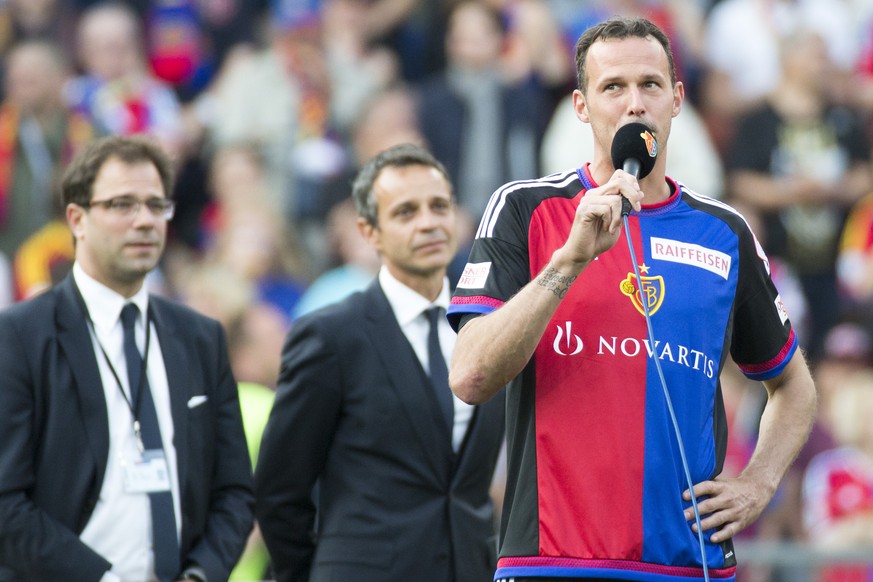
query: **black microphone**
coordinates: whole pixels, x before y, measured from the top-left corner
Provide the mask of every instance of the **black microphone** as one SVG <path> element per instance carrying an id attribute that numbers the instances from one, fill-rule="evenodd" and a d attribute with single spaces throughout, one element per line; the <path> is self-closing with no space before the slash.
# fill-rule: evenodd
<path id="1" fill-rule="evenodd" d="M 633 175 L 639 180 L 647 176 L 653 169 L 657 159 L 658 151 L 658 144 L 651 130 L 644 124 L 634 121 L 619 128 L 614 137 L 611 149 L 611 155 L 614 168 L 620 168 Z M 622 204 L 622 215 L 626 217 L 631 211 L 632 207 L 628 199 L 623 197 Z"/>

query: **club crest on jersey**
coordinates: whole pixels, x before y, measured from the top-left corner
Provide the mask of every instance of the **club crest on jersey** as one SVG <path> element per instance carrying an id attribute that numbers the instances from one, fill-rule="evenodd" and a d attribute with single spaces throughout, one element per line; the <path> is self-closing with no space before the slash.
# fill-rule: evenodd
<path id="1" fill-rule="evenodd" d="M 649 156 L 653 158 L 657 156 L 658 152 L 658 147 L 657 142 L 650 132 L 647 130 L 640 134 L 645 142 L 647 150 Z"/>
<path id="2" fill-rule="evenodd" d="M 645 315 L 645 310 L 642 301 L 646 301 L 646 306 L 650 315 L 654 315 L 659 309 L 663 301 L 665 293 L 665 285 L 663 277 L 659 275 L 653 276 L 643 275 L 650 269 L 644 265 L 640 267 L 641 279 L 641 285 L 634 273 L 628 273 L 626 278 L 620 282 L 620 289 L 623 294 L 629 297 L 632 303 L 641 315 Z"/>

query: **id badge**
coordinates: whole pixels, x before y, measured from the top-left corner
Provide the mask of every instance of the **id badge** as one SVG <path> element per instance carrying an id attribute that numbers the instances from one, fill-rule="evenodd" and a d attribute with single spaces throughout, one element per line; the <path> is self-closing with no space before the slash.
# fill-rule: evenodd
<path id="1" fill-rule="evenodd" d="M 129 493 L 150 493 L 170 490 L 170 482 L 167 462 L 163 450 L 158 449 L 144 451 L 141 459 L 135 461 L 124 466 L 124 492 Z"/>

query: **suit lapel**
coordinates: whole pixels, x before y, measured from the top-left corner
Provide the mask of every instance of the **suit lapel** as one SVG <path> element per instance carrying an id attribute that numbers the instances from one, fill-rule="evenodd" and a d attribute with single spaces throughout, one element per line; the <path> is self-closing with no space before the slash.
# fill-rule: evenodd
<path id="1" fill-rule="evenodd" d="M 78 396 L 82 418 L 87 434 L 92 454 L 97 466 L 97 473 L 101 484 L 106 468 L 109 444 L 108 415 L 102 381 L 87 321 L 87 317 L 84 305 L 75 286 L 72 276 L 67 276 L 56 288 L 57 297 L 56 318 L 58 329 L 58 341 L 69 362 Z"/>
<path id="2" fill-rule="evenodd" d="M 388 374 L 391 386 L 405 411 L 425 452 L 424 456 L 439 475 L 446 475 L 451 466 L 452 449 L 450 440 L 445 438 L 445 430 L 440 428 L 441 416 L 428 392 L 431 388 L 425 384 L 426 377 L 415 353 L 397 322 L 393 312 L 378 282 L 374 282 L 365 293 L 370 306 L 366 311 L 366 325 L 376 353 Z"/>
<path id="3" fill-rule="evenodd" d="M 175 448 L 179 485 L 183 492 L 186 481 L 188 462 L 188 441 L 187 402 L 189 395 L 189 376 L 186 361 L 194 361 L 186 358 L 186 346 L 180 335 L 181 329 L 176 326 L 176 322 L 158 298 L 150 297 L 149 304 L 160 345 L 168 382 L 174 431 L 173 443 Z"/>

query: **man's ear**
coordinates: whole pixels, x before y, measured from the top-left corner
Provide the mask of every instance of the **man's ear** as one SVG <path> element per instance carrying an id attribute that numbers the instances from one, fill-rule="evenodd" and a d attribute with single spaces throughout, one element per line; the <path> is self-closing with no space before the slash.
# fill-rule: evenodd
<path id="1" fill-rule="evenodd" d="M 684 83 L 676 81 L 673 92 L 674 96 L 673 115 L 674 119 L 678 115 L 681 110 L 682 104 L 684 102 L 685 94 Z"/>
<path id="2" fill-rule="evenodd" d="M 76 204 L 71 203 L 67 205 L 65 214 L 67 224 L 73 235 L 74 239 L 78 240 L 80 235 L 83 231 L 83 223 L 86 213 L 86 209 Z"/>
<path id="3" fill-rule="evenodd" d="M 584 95 L 580 90 L 577 89 L 572 93 L 573 105 L 577 118 L 586 123 L 590 123 L 589 113 L 587 107 L 587 101 Z"/>
<path id="4" fill-rule="evenodd" d="M 358 217 L 356 223 L 360 234 L 370 245 L 379 250 L 379 245 L 378 228 L 364 218 L 362 217 Z"/>

